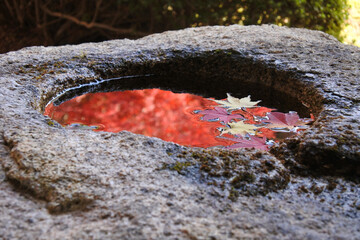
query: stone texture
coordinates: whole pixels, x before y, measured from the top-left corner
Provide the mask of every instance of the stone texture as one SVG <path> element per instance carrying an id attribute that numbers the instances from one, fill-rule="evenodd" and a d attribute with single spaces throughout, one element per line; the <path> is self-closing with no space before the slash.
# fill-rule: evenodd
<path id="1" fill-rule="evenodd" d="M 341 44 L 331 36 L 320 32 L 264 25 L 243 27 L 234 25 L 227 27 L 203 27 L 152 35 L 138 40 L 120 40 L 59 47 L 33 47 L 0 55 L 0 159 L 2 164 L 0 186 L 0 238 L 11 239 L 219 239 L 259 238 L 264 239 L 325 239 L 329 238 L 352 239 L 360 238 L 359 217 L 360 130 L 359 126 L 360 48 Z M 188 148 L 160 140 L 126 132 L 112 133 L 65 129 L 41 114 L 48 102 L 70 88 L 76 93 L 78 86 L 92 83 L 108 78 L 145 74 L 162 75 L 151 83 L 133 78 L 120 78 L 109 82 L 108 90 L 154 86 L 212 96 L 227 92 L 251 95 L 270 103 L 278 98 L 297 110 L 303 105 L 308 106 L 317 119 L 311 128 L 299 137 L 287 140 L 266 153 L 254 150 L 227 151 L 215 148 L 206 150 L 195 148 Z"/>

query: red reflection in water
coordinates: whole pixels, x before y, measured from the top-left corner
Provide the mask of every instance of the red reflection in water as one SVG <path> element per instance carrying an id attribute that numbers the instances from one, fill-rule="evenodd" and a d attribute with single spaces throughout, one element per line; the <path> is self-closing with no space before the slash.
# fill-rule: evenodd
<path id="1" fill-rule="evenodd" d="M 214 122 L 200 121 L 198 115 L 192 114 L 193 110 L 204 109 L 215 104 L 213 102 L 196 95 L 181 93 L 175 93 L 158 89 L 144 89 L 118 92 L 98 93 L 90 93 L 80 96 L 56 106 L 49 104 L 46 108 L 44 114 L 55 120 L 64 126 L 76 123 L 87 125 L 95 125 L 100 126 L 100 131 L 117 132 L 124 130 L 148 136 L 156 137 L 183 145 L 201 147 L 221 146 L 226 146 L 234 142 L 216 138 L 220 134 L 216 128 L 222 125 L 218 122 Z"/>

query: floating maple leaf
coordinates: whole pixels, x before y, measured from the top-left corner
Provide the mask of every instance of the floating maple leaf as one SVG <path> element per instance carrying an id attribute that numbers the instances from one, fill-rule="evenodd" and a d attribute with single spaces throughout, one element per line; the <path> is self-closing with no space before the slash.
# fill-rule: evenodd
<path id="1" fill-rule="evenodd" d="M 266 137 L 262 137 L 262 138 L 246 134 L 248 135 L 246 137 L 238 136 L 234 138 L 223 138 L 225 139 L 238 142 L 229 146 L 225 147 L 227 149 L 246 148 L 253 148 L 260 149 L 265 151 L 269 150 L 269 146 L 266 142 Z"/>
<path id="2" fill-rule="evenodd" d="M 250 96 L 239 99 L 231 96 L 231 95 L 227 93 L 227 101 L 221 100 L 211 100 L 223 105 L 221 107 L 227 108 L 230 110 L 232 110 L 244 108 L 251 108 L 256 107 L 255 105 L 261 101 L 258 101 L 252 102 L 250 98 Z"/>
<path id="3" fill-rule="evenodd" d="M 227 124 L 231 127 L 227 127 L 223 129 L 222 128 L 221 135 L 227 133 L 234 134 L 232 135 L 239 134 L 244 135 L 248 133 L 254 133 L 256 132 L 255 129 L 259 128 L 251 124 L 247 124 L 242 121 L 240 121 L 238 122 L 231 123 Z"/>
<path id="4" fill-rule="evenodd" d="M 244 119 L 244 117 L 242 115 L 238 114 L 229 114 L 226 109 L 220 107 L 216 107 L 213 109 L 208 109 L 201 111 L 196 112 L 196 113 L 204 115 L 202 118 L 202 120 L 207 121 L 211 121 L 215 120 L 222 121 L 225 123 L 229 123 L 230 122 L 234 119 Z"/>
<path id="5" fill-rule="evenodd" d="M 286 128 L 291 129 L 299 125 L 300 121 L 301 122 L 299 117 L 297 113 L 295 112 L 284 113 L 278 112 L 271 112 L 267 114 L 268 119 L 262 120 L 263 123 L 268 123 L 267 127 L 270 128 Z"/>

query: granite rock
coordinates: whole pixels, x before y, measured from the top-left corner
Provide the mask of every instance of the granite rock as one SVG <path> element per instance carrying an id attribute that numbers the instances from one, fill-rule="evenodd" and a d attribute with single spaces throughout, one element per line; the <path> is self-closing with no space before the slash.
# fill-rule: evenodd
<path id="1" fill-rule="evenodd" d="M 55 47 L 32 47 L 0 55 L 0 159 L 2 168 L 0 172 L 0 207 L 2 215 L 0 222 L 0 239 L 232 239 L 246 238 L 279 239 L 360 238 L 358 224 L 359 217 L 360 129 L 359 125 L 360 109 L 360 48 L 342 44 L 332 37 L 321 32 L 268 25 L 247 27 L 234 25 L 227 27 L 201 27 L 155 34 L 138 40 L 120 40 Z M 209 149 L 191 148 L 125 131 L 118 133 L 95 132 L 88 130 L 66 129 L 42 114 L 49 101 L 62 101 L 86 91 L 97 91 L 101 81 L 106 91 L 152 87 L 158 87 L 215 97 L 228 92 L 254 96 L 272 106 L 314 115 L 316 120 L 309 130 L 274 147 L 268 153 L 251 149 L 233 151 L 216 148 Z"/>

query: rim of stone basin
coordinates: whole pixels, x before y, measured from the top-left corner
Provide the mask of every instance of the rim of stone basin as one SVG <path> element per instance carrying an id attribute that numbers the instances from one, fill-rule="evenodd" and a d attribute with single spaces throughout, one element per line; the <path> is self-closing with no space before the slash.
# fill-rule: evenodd
<path id="1" fill-rule="evenodd" d="M 161 81 L 157 83 L 164 87 L 201 94 L 209 94 L 220 89 L 240 91 L 246 87 L 252 93 L 265 95 L 267 100 L 272 98 L 265 89 L 273 89 L 295 98 L 309 107 L 317 119 L 311 128 L 299 137 L 286 140 L 268 153 L 257 154 L 257 150 L 237 150 L 236 157 L 229 153 L 230 157 L 239 158 L 239 154 L 248 159 L 250 155 L 260 159 L 264 157 L 277 161 L 279 172 L 285 172 L 284 164 L 292 170 L 299 166 L 308 168 L 317 174 L 359 174 L 360 161 L 360 131 L 359 127 L 360 107 L 359 82 L 360 48 L 342 44 L 332 37 L 322 32 L 266 25 L 260 26 L 234 26 L 225 27 L 202 27 L 156 34 L 137 40 L 116 40 L 99 43 L 89 43 L 73 46 L 51 47 L 32 47 L 1 55 L 0 95 L 1 99 L 0 117 L 1 121 L 2 165 L 8 178 L 31 190 L 36 196 L 49 202 L 49 209 L 55 212 L 71 210 L 85 205 L 102 196 L 90 191 L 93 181 L 94 162 L 113 161 L 118 157 L 126 162 L 133 157 L 131 151 L 140 146 L 144 154 L 157 153 L 158 166 L 171 160 L 166 158 L 174 154 L 185 155 L 184 159 L 203 159 L 202 153 L 208 157 L 217 153 L 183 147 L 156 139 L 137 135 L 128 132 L 114 133 L 100 133 L 65 129 L 41 114 L 45 106 L 53 97 L 67 89 L 109 78 L 125 76 L 151 74 L 177 76 L 191 73 L 199 77 L 199 81 L 186 82 L 186 78 L 167 82 Z M 148 82 L 134 83 L 132 78 L 120 79 L 123 88 L 153 84 Z M 288 181 L 285 173 L 278 173 L 284 178 L 283 185 Z M 202 81 L 212 76 L 213 80 Z M 258 86 L 263 86 L 259 92 Z"/>

